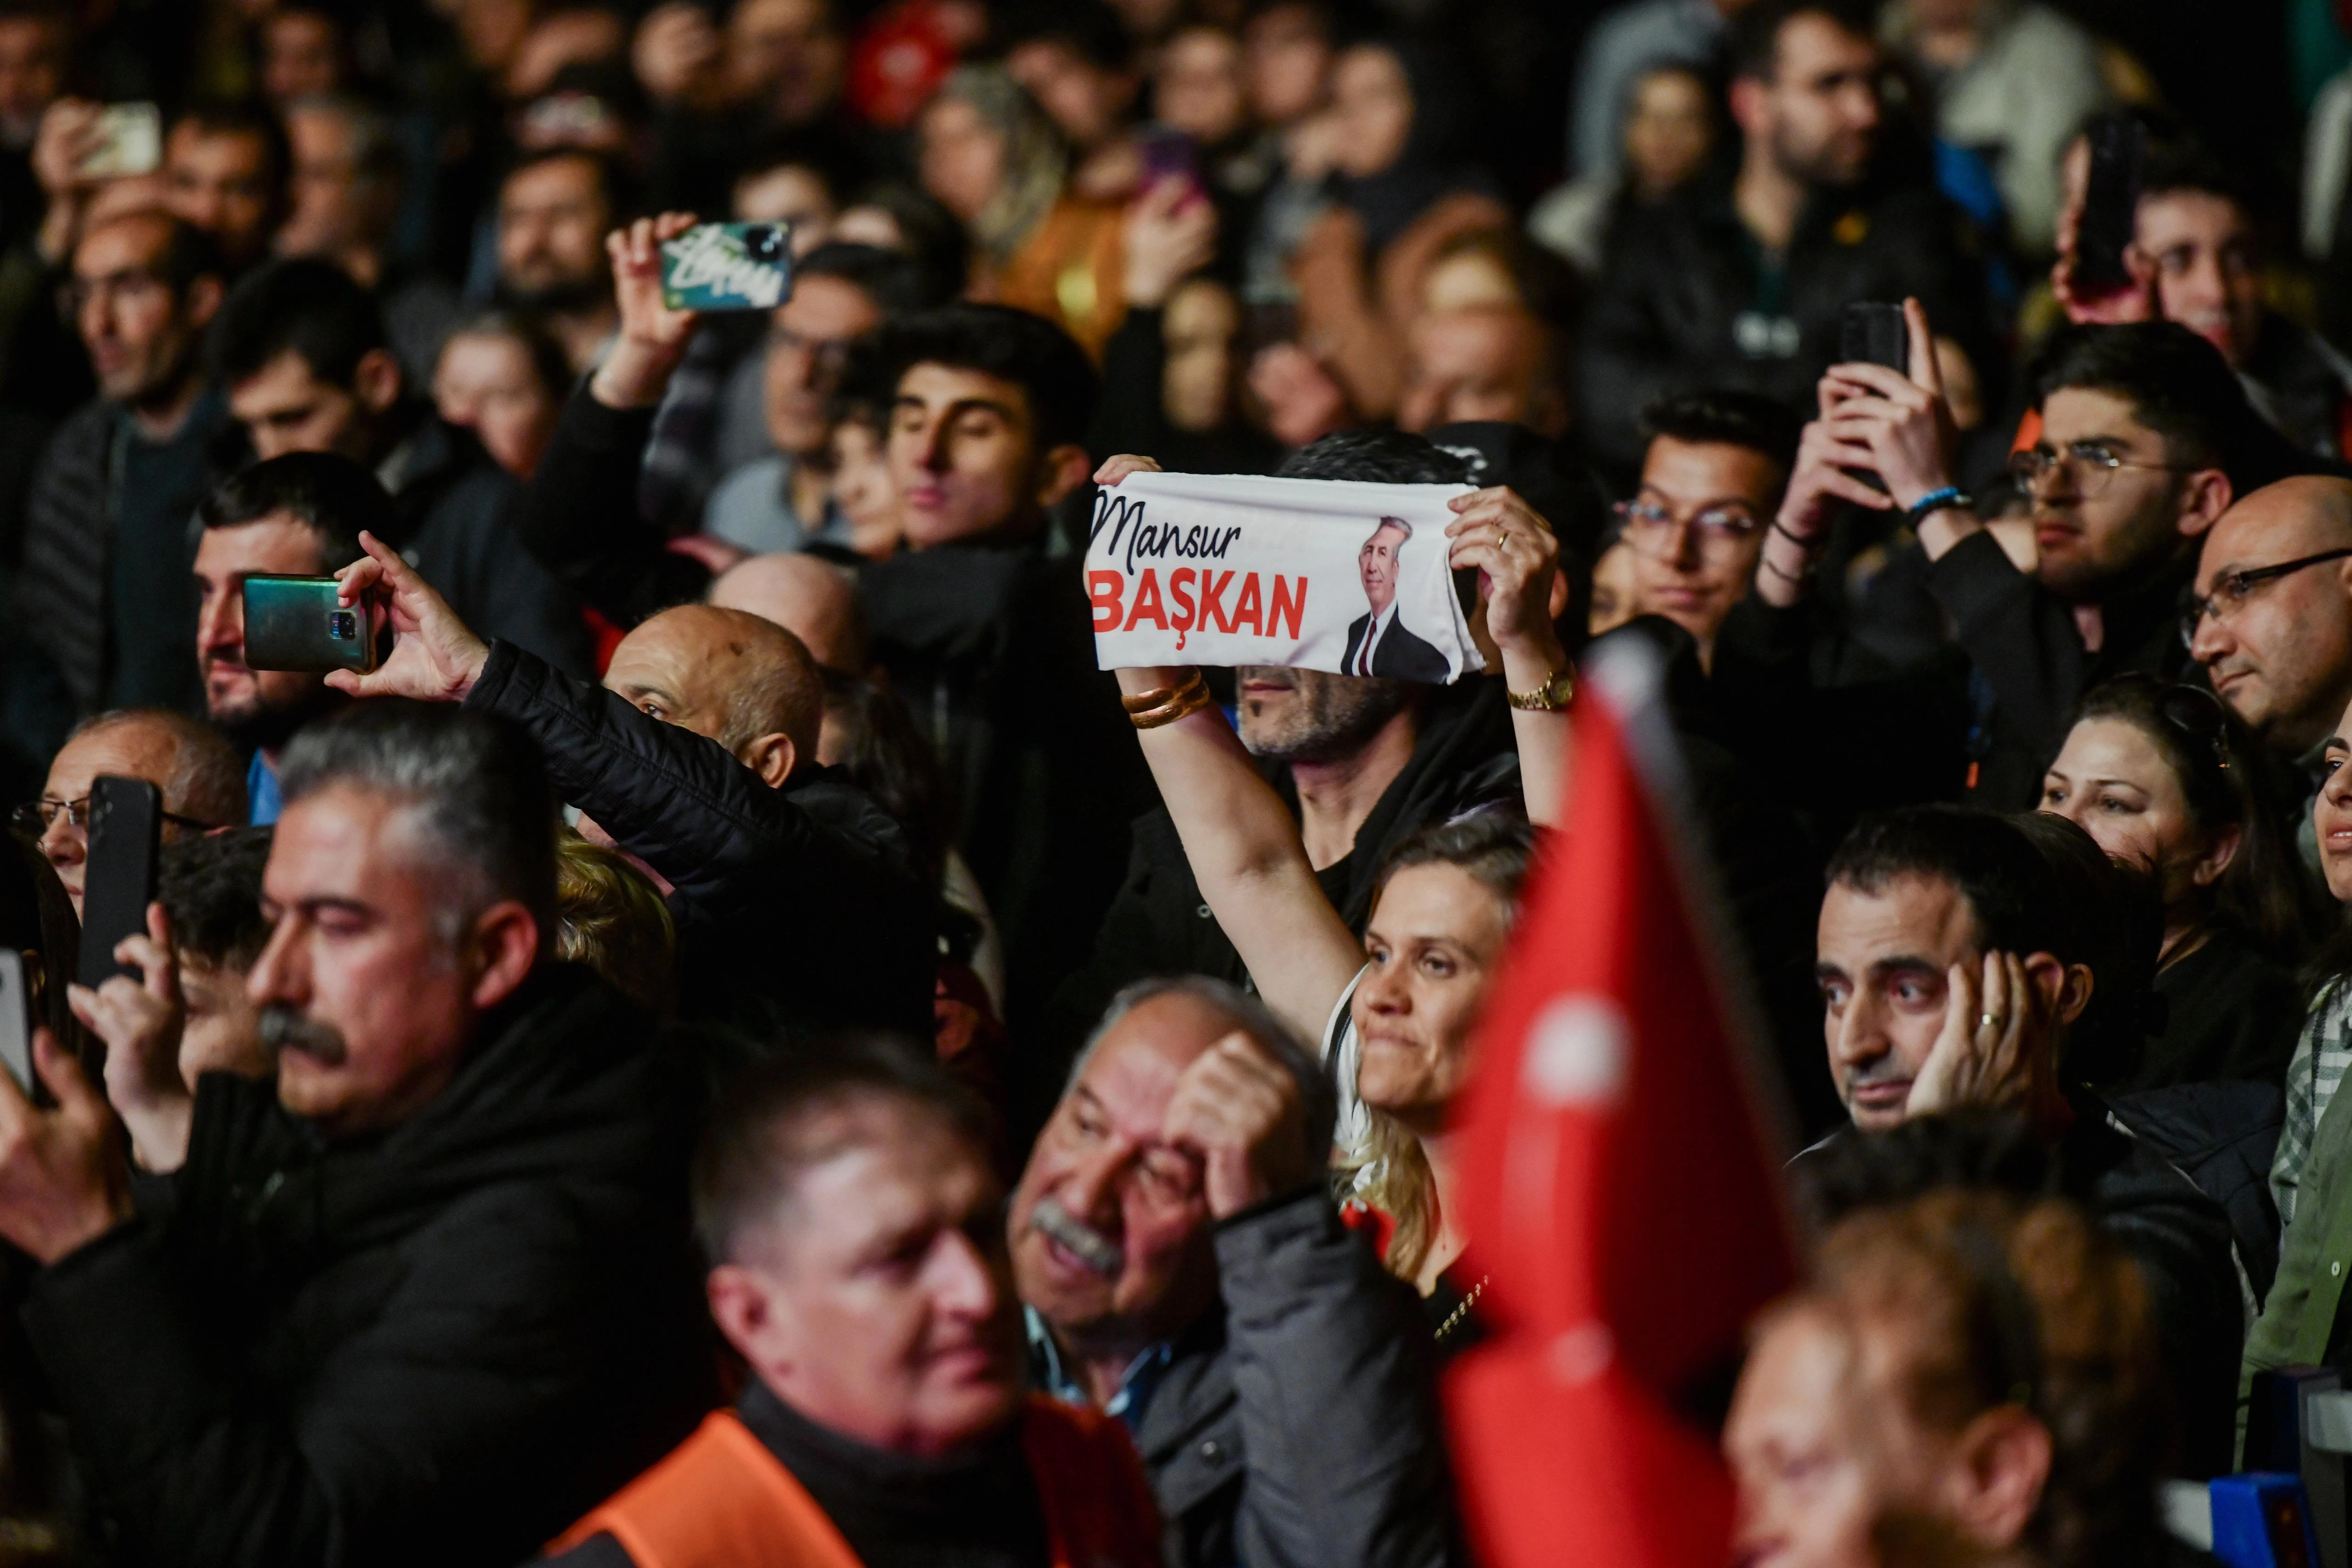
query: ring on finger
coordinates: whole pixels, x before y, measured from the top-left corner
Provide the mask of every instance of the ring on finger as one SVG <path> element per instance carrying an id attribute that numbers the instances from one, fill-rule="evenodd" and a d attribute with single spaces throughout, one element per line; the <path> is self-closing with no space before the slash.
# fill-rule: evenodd
<path id="1" fill-rule="evenodd" d="M 1499 549 L 1507 543 L 1509 536 L 1507 529 L 1498 524 L 1496 529 L 1495 546 Z"/>
<path id="2" fill-rule="evenodd" d="M 1980 1014 L 1979 1027 L 1998 1030 L 2005 1022 L 2004 1016 L 1999 1013 L 1987 1012 Z"/>

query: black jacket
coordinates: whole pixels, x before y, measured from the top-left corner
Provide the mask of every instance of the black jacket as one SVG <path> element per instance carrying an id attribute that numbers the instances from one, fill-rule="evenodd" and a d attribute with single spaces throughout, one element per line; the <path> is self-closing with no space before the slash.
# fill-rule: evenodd
<path id="1" fill-rule="evenodd" d="M 929 1037 L 935 901 L 921 885 L 902 828 L 834 769 L 803 763 L 781 789 L 772 788 L 714 741 L 643 714 L 618 695 L 563 674 L 511 644 L 496 643 L 467 704 L 519 721 L 540 742 L 558 791 L 674 885 L 668 900 L 678 927 L 681 1012 L 767 1035 L 781 1027 L 869 1025 Z"/>
<path id="2" fill-rule="evenodd" d="M 142 1215 L 41 1271 L 22 1314 L 88 1479 L 110 1561 L 127 1564 L 514 1563 L 679 1441 L 712 1400 L 709 1350 L 683 1215 L 684 1131 L 648 1043 L 649 1022 L 588 971 L 548 963 L 483 1024 L 469 1059 L 423 1111 L 381 1137 L 332 1144 L 278 1107 L 273 1084 L 208 1074 L 200 1083 L 187 1163 L 172 1181 L 169 1209 Z"/>
<path id="3" fill-rule="evenodd" d="M 1820 374 L 1839 356 L 1842 310 L 1848 302 L 1922 300 L 1935 330 L 1961 342 L 1988 386 L 2000 380 L 1971 233 L 1958 212 L 1926 182 L 1885 181 L 1852 191 L 1823 193 L 1802 216 L 1780 268 L 1772 269 L 1733 207 L 1731 172 L 1726 168 L 1703 176 L 1673 198 L 1631 209 L 1615 233 L 1584 322 L 1576 400 L 1594 457 L 1622 471 L 1638 467 L 1642 453 L 1637 416 L 1659 396 L 1721 386 L 1759 392 L 1810 412 Z"/>
<path id="4" fill-rule="evenodd" d="M 615 410 L 598 403 L 583 384 L 567 402 L 548 450 L 520 498 L 516 512 L 517 531 L 529 552 L 574 594 L 619 626 L 628 629 L 659 610 L 701 599 L 711 575 L 698 561 L 664 547 L 663 538 L 639 514 L 637 500 L 643 454 L 655 420 L 655 408 Z"/>
<path id="5" fill-rule="evenodd" d="M 525 548 L 515 525 L 520 487 L 486 455 L 470 433 L 435 417 L 425 417 L 385 464 L 402 532 L 393 542 L 478 636 L 515 641 L 569 673 L 586 676 L 594 670 L 594 646 L 580 613 L 580 601 Z"/>
<path id="6" fill-rule="evenodd" d="M 1318 1190 L 1242 1212 L 1214 1228 L 1221 1304 L 1180 1339 L 1137 1424 L 1136 1443 L 1163 1516 L 1165 1568 L 1404 1568 L 1457 1563 L 1446 1453 L 1434 1391 L 1431 1332 L 1412 1290 L 1386 1273 L 1363 1238 L 1342 1225 L 1329 1197 Z"/>
<path id="7" fill-rule="evenodd" d="M 2231 1081 L 2180 1084 L 2110 1096 L 2106 1101 L 2116 1119 L 2219 1204 L 2228 1218 L 2256 1306 L 2263 1300 L 2276 1275 L 2283 1228 L 2268 1179 L 2284 1118 L 2284 1093 L 2278 1082 Z"/>
<path id="8" fill-rule="evenodd" d="M 2232 922 L 2223 921 L 2202 946 L 2158 973 L 2154 989 L 2166 1005 L 2162 1033 L 2149 1040 L 2138 1064 L 2109 1088 L 2115 1092 L 2191 1083 L 2238 1081 L 2262 1083 L 2276 1090 L 2283 1083 L 2305 1016 L 2304 992 L 2293 972 L 2265 957 Z"/>
<path id="9" fill-rule="evenodd" d="M 1433 646 L 1410 630 L 1402 622 L 1401 616 L 1391 621 L 1373 649 L 1371 676 L 1443 683 L 1450 672 L 1447 660 Z M 1352 665 L 1372 619 L 1370 613 L 1350 622 L 1347 647 L 1342 660 L 1343 668 Z"/>

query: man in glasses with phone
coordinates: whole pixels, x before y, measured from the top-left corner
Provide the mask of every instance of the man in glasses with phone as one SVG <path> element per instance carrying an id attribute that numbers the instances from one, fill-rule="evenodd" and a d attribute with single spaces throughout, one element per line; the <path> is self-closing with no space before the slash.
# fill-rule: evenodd
<path id="1" fill-rule="evenodd" d="M 247 812 L 244 769 L 234 750 L 214 730 L 185 715 L 161 710 L 121 710 L 96 715 L 78 726 L 52 762 L 39 799 L 18 807 L 13 819 L 19 832 L 37 845 L 63 884 L 79 916 L 82 907 L 92 784 L 100 774 L 140 778 L 154 784 L 162 795 L 164 841 L 243 823 Z"/>

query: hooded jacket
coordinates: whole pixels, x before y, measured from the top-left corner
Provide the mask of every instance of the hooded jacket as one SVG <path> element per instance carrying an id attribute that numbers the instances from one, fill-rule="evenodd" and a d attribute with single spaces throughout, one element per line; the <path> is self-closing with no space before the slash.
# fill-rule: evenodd
<path id="1" fill-rule="evenodd" d="M 200 1081 L 187 1162 L 170 1182 L 170 1199 L 40 1271 L 22 1314 L 89 1485 L 108 1558 L 121 1564 L 513 1563 L 677 1443 L 714 1400 L 708 1341 L 684 1220 L 682 1110 L 647 1044 L 650 1022 L 589 971 L 546 963 L 479 1025 L 472 1050 L 446 1089 L 407 1121 L 379 1136 L 332 1142 L 278 1106 L 273 1084 L 210 1073 Z"/>

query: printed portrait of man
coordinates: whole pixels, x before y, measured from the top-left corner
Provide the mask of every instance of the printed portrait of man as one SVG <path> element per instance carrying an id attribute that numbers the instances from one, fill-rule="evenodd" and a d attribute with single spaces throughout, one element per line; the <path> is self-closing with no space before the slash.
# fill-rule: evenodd
<path id="1" fill-rule="evenodd" d="M 1360 577 L 1370 606 L 1367 614 L 1351 621 L 1342 670 L 1348 674 L 1444 683 L 1451 670 L 1446 657 L 1403 625 L 1398 613 L 1397 592 L 1400 557 L 1412 532 L 1411 525 L 1400 518 L 1383 517 L 1359 551 Z"/>

